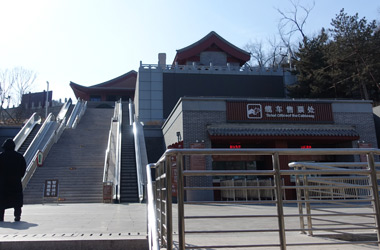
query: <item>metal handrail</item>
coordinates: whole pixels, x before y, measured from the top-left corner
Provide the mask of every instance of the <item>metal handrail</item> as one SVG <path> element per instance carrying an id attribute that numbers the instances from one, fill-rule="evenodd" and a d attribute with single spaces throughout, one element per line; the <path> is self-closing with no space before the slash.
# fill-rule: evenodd
<path id="1" fill-rule="evenodd" d="M 141 124 L 138 120 L 139 119 L 135 118 L 132 123 L 133 127 L 134 140 L 135 148 L 136 170 L 137 174 L 138 192 L 139 200 L 141 203 L 144 199 L 144 187 L 147 183 L 147 178 L 143 178 L 146 176 L 146 169 L 143 167 L 147 165 L 147 163 L 148 163 L 143 128 Z M 129 114 L 131 120 L 134 116 L 134 107 L 131 101 L 129 103 Z"/>
<path id="2" fill-rule="evenodd" d="M 86 110 L 87 106 L 87 101 L 85 101 L 81 108 L 80 112 L 79 113 L 76 117 L 72 126 L 73 129 L 75 129 L 77 125 L 80 121 L 80 120 L 84 114 Z"/>
<path id="3" fill-rule="evenodd" d="M 121 173 L 120 175 L 121 167 L 121 150 L 122 130 L 122 105 L 121 101 L 117 104 L 118 106 L 118 112 L 117 117 L 118 123 L 117 121 L 116 136 L 116 151 L 115 156 L 116 154 L 115 166 L 114 187 L 114 200 L 120 201 L 120 193 Z"/>
<path id="4" fill-rule="evenodd" d="M 56 143 L 57 143 L 62 134 L 66 128 L 66 117 L 64 117 L 63 120 L 62 120 L 58 123 L 60 124 L 56 132 L 55 144 Z"/>
<path id="5" fill-rule="evenodd" d="M 67 122 L 67 125 L 65 125 L 69 128 L 75 128 L 77 124 L 78 124 L 80 119 L 83 115 L 86 109 L 87 105 L 87 101 L 82 101 L 79 97 L 78 100 Z"/>
<path id="6" fill-rule="evenodd" d="M 29 181 L 32 177 L 37 167 L 37 163 L 36 159 L 40 151 L 46 158 L 54 143 L 58 142 L 58 141 L 66 127 L 66 115 L 68 111 L 71 104 L 71 99 L 62 106 L 62 107 L 56 119 L 51 112 L 48 116 L 34 138 L 24 154 L 27 165 L 26 173 L 23 178 L 22 181 L 23 188 L 25 189 Z M 51 127 L 55 129 L 49 134 L 48 135 L 48 131 Z M 46 136 L 50 136 L 45 141 L 44 140 Z"/>
<path id="7" fill-rule="evenodd" d="M 59 124 L 59 127 L 51 134 L 49 138 L 44 145 L 40 145 L 41 149 L 34 147 L 34 154 L 30 162 L 28 163 L 27 161 L 27 167 L 26 172 L 23 178 L 22 179 L 22 184 L 24 190 L 27 186 L 27 185 L 32 177 L 37 167 L 37 158 L 40 151 L 42 153 L 44 158 L 46 158 L 52 147 L 54 143 L 58 141 L 64 130 L 66 125 L 65 124 L 66 117 L 64 117 Z M 50 119 L 50 123 L 54 118 L 55 117 L 51 114 L 50 113 L 47 120 L 49 122 Z M 35 138 L 36 141 L 42 141 L 42 138 L 37 138 L 37 136 L 40 137 L 42 133 L 38 133 Z M 45 122 L 44 125 L 40 128 L 42 129 L 46 127 Z"/>
<path id="8" fill-rule="evenodd" d="M 58 114 L 56 118 L 57 122 L 59 122 L 63 121 L 66 117 L 66 115 L 72 103 L 72 101 L 70 98 L 61 108 L 59 113 Z"/>
<path id="9" fill-rule="evenodd" d="M 112 177 L 109 177 L 109 173 L 110 171 L 115 169 L 115 164 L 110 165 L 110 161 L 112 160 L 113 163 L 115 163 L 117 159 L 111 159 L 111 153 L 111 148 L 115 142 L 114 137 L 117 136 L 114 132 L 114 127 L 119 125 L 118 124 L 119 122 L 118 118 L 119 110 L 119 106 L 117 102 L 115 102 L 114 113 L 113 117 L 111 119 L 107 146 L 105 156 L 104 164 L 103 181 L 103 185 L 107 185 L 111 184 L 113 187 L 114 181 L 114 176 L 112 173 Z M 114 146 L 115 150 L 118 150 L 115 148 Z"/>
<path id="10" fill-rule="evenodd" d="M 112 120 L 114 119 L 111 119 L 111 124 L 109 132 L 108 141 L 105 156 L 104 166 L 103 179 L 103 183 L 109 182 L 108 181 L 108 174 L 109 166 L 110 150 L 110 146 L 112 135 Z"/>
<path id="11" fill-rule="evenodd" d="M 72 128 L 74 122 L 76 118 L 76 117 L 80 111 L 81 110 L 82 102 L 80 98 L 78 98 L 77 102 L 74 107 L 74 108 L 71 113 L 68 120 L 67 119 L 67 124 L 65 125 L 69 128 Z"/>
<path id="12" fill-rule="evenodd" d="M 336 169 L 358 169 L 358 167 L 362 168 L 362 172 L 367 173 L 367 176 L 360 173 L 355 173 L 360 176 L 346 175 L 348 176 L 320 176 L 322 175 L 315 176 L 303 175 L 303 179 L 296 175 L 298 185 L 303 185 L 304 189 L 304 193 L 302 194 L 300 189 L 297 189 L 297 197 L 305 199 L 305 205 L 308 215 L 310 212 L 310 204 L 313 199 L 317 199 L 322 200 L 327 198 L 325 197 L 331 197 L 337 199 L 357 199 L 362 200 L 371 197 L 371 177 L 370 179 L 371 170 L 367 163 L 347 163 L 343 162 L 337 163 L 330 163 L 326 162 L 322 163 L 298 162 L 293 162 L 288 165 L 298 171 L 301 170 L 308 173 L 308 169 L 320 169 L 324 170 L 327 169 L 331 170 Z M 303 233 L 308 233 L 309 235 L 313 235 L 313 231 L 311 219 L 311 214 L 307 218 L 307 223 L 308 229 L 305 229 L 304 220 L 300 218 L 300 224 L 303 229 Z M 298 204 L 299 213 L 303 214 L 303 207 L 301 203 Z M 373 162 L 373 167 L 380 166 L 380 163 Z M 346 194 L 350 191 L 356 194 Z M 353 184 L 349 182 L 356 182 Z M 376 176 L 376 171 L 375 172 L 374 176 Z"/>
<path id="13" fill-rule="evenodd" d="M 35 125 L 41 123 L 41 117 L 36 114 L 38 113 L 33 113 L 32 115 L 25 124 L 22 128 L 14 138 L 15 146 L 15 150 L 18 151 L 21 146 L 24 142 L 25 140 L 33 129 Z"/>
<path id="14" fill-rule="evenodd" d="M 111 122 L 109 132 L 107 146 L 105 156 L 104 166 L 103 179 L 103 183 L 106 183 L 108 179 L 109 160 L 110 148 L 110 147 L 112 135 L 113 121 L 117 118 L 115 118 L 117 111 L 117 103 L 115 103 L 114 112 L 114 114 L 112 118 L 111 117 Z"/>
<path id="15" fill-rule="evenodd" d="M 154 200 L 155 199 L 154 195 L 153 186 L 151 175 L 151 170 L 156 166 L 153 164 L 147 164 L 146 166 L 147 178 L 147 222 L 148 226 L 147 229 L 149 248 L 151 250 L 158 250 L 160 249 L 158 236 L 157 227 L 157 221 L 156 208 Z"/>
<path id="16" fill-rule="evenodd" d="M 27 185 L 32 177 L 37 167 L 37 160 L 38 152 L 36 152 L 33 157 L 32 160 L 27 166 L 25 174 L 22 179 L 22 183 L 23 191 L 27 186 Z"/>
<path id="17" fill-rule="evenodd" d="M 250 74 L 283 74 L 284 69 L 280 67 L 260 67 L 242 66 L 244 67 L 229 65 L 224 66 L 212 65 L 180 65 L 176 64 L 172 65 L 147 64 L 142 64 L 140 61 L 140 69 L 147 70 L 160 70 L 165 72 L 169 72 L 173 71 L 178 72 L 197 72 L 201 71 L 210 73 L 210 71 L 225 72 L 243 73 Z"/>
<path id="18" fill-rule="evenodd" d="M 129 125 L 133 125 L 134 121 L 135 121 L 134 116 L 135 112 L 134 111 L 134 105 L 131 99 L 129 99 L 129 105 L 128 103 L 129 111 Z"/>
<path id="19" fill-rule="evenodd" d="M 156 206 L 159 237 L 161 245 L 165 246 L 168 250 L 173 249 L 173 227 L 172 223 L 173 219 L 172 206 L 172 174 L 173 158 L 177 167 L 177 184 L 178 190 L 177 194 L 178 204 L 178 249 L 185 249 L 185 222 L 184 203 L 194 204 L 217 203 L 208 201 L 200 202 L 185 202 L 185 187 L 184 183 L 185 177 L 197 178 L 199 177 L 219 175 L 241 175 L 245 176 L 256 175 L 272 175 L 276 183 L 272 188 L 276 195 L 276 200 L 272 201 L 240 201 L 222 202 L 230 204 L 275 204 L 277 209 L 277 218 L 278 224 L 279 242 L 276 246 L 283 250 L 288 246 L 294 246 L 294 243 L 286 244 L 286 231 L 312 232 L 316 230 L 324 231 L 327 230 L 334 230 L 377 229 L 377 241 L 371 241 L 371 243 L 380 244 L 380 234 L 379 230 L 380 220 L 380 204 L 377 177 L 378 172 L 375 166 L 374 155 L 380 155 L 380 149 L 349 149 L 346 148 L 342 149 L 230 149 L 173 149 L 167 150 L 157 163 L 149 165 L 149 167 L 155 166 L 156 176 L 156 189 L 155 202 Z M 325 228 L 314 228 L 312 225 L 312 216 L 316 216 L 311 213 L 311 204 L 317 204 L 322 202 L 310 200 L 308 195 L 301 197 L 297 194 L 297 200 L 283 200 L 282 194 L 285 189 L 303 189 L 305 192 L 311 188 L 308 184 L 307 180 L 302 183 L 298 180 L 309 174 L 330 175 L 348 175 L 352 174 L 368 176 L 370 181 L 368 186 L 364 186 L 372 191 L 370 196 L 357 201 L 361 203 L 366 202 L 372 202 L 373 212 L 364 214 L 370 216 L 374 216 L 374 226 L 363 227 L 359 228 L 353 226 L 344 228 L 337 226 L 331 229 Z M 273 170 L 255 171 L 217 171 L 209 170 L 201 171 L 185 170 L 184 165 L 189 162 L 188 156 L 201 155 L 207 156 L 218 155 L 268 155 L 272 156 L 273 164 Z M 357 155 L 366 153 L 368 161 L 366 168 L 356 169 L 348 169 L 328 167 L 323 167 L 319 170 L 315 169 L 311 170 L 280 170 L 280 156 L 285 155 Z M 299 229 L 285 228 L 284 218 L 290 216 L 284 214 L 283 203 L 287 204 L 292 203 L 297 204 L 306 203 L 306 215 L 301 210 L 297 216 L 301 219 L 307 218 L 308 229 L 301 225 Z M 295 186 L 286 186 L 282 185 L 282 178 L 291 175 L 298 177 Z M 218 230 L 214 231 L 188 231 L 186 232 L 200 233 L 249 232 L 246 230 Z M 325 203 L 338 205 L 343 203 L 343 200 L 326 200 Z M 323 245 L 323 243 L 316 243 L 300 242 L 295 245 Z M 248 230 L 251 232 L 270 232 L 264 229 L 257 230 Z M 264 247 L 269 245 L 251 245 L 248 247 Z M 224 248 L 228 246 L 213 246 L 213 248 Z M 348 200 L 353 204 L 355 204 L 355 200 Z M 346 243 L 336 242 L 332 244 L 344 244 Z M 346 186 L 352 189 L 352 184 Z M 345 187 L 340 184 L 337 188 Z M 197 248 L 202 247 L 206 248 L 206 246 L 197 246 Z M 239 247 L 237 244 L 231 247 Z M 192 219 L 187 216 L 186 219 Z"/>
<path id="20" fill-rule="evenodd" d="M 44 135 L 43 133 L 46 133 L 45 129 L 48 125 L 51 122 L 55 120 L 54 114 L 50 113 L 42 125 L 34 138 L 27 149 L 24 154 L 24 157 L 28 165 L 31 162 L 33 157 L 37 150 L 38 143 L 42 140 Z"/>
<path id="21" fill-rule="evenodd" d="M 137 174 L 138 188 L 139 201 L 142 202 L 144 198 L 144 185 L 146 185 L 146 181 L 144 179 L 145 173 L 144 175 L 144 170 L 143 166 L 147 166 L 147 163 L 146 150 L 144 155 L 142 150 L 146 149 L 145 147 L 141 147 L 140 142 L 141 137 L 143 140 L 144 136 L 143 130 L 140 123 L 134 121 L 133 126 L 134 137 L 135 147 L 136 169 Z"/>

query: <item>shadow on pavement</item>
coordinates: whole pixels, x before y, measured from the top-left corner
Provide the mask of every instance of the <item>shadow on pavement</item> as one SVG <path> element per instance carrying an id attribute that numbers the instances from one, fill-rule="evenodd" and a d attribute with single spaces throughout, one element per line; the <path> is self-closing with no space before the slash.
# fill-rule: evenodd
<path id="1" fill-rule="evenodd" d="M 37 224 L 31 223 L 23 221 L 18 221 L 20 222 L 0 222 L 0 227 L 4 228 L 8 228 L 22 230 L 26 230 L 32 227 L 35 227 L 39 225 Z"/>

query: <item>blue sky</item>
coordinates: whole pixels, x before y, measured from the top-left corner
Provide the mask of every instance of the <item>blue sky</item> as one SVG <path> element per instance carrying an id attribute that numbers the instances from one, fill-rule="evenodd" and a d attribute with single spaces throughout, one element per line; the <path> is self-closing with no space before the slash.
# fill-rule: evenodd
<path id="1" fill-rule="evenodd" d="M 137 1 L 119 0 L 0 0 L 0 69 L 8 69 L 18 66 L 33 70 L 39 74 L 33 91 L 41 91 L 46 88 L 46 81 L 50 81 L 50 87 L 53 91 L 53 99 L 75 98 L 69 85 L 70 81 L 87 86 L 97 84 L 114 78 L 132 70 L 137 71 L 141 60 L 143 64 L 157 64 L 159 53 L 167 53 L 167 63 L 171 63 L 177 50 L 196 42 L 212 30 L 242 49 L 249 41 L 264 41 L 278 34 L 277 27 L 280 17 L 276 8 L 286 11 L 293 9 L 288 0 L 268 0 L 264 1 L 250 0 L 194 0 L 190 1 L 174 0 L 141 0 Z M 317 0 L 305 26 L 306 34 L 313 35 L 323 27 L 329 28 L 331 20 L 343 7 L 350 16 L 356 13 L 368 20 L 380 20 L 380 2 L 376 0 Z M 300 5 L 311 6 L 314 1 L 308 0 L 299 0 Z"/>

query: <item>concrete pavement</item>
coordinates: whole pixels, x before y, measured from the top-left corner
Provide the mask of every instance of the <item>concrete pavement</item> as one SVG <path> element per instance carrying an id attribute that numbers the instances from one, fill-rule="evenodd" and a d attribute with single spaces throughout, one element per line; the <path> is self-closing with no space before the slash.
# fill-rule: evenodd
<path id="1" fill-rule="evenodd" d="M 5 222 L 0 222 L 0 250 L 15 250 L 24 249 L 31 250 L 60 249 L 69 250 L 99 249 L 106 250 L 147 249 L 146 232 L 146 213 L 145 204 L 102 204 L 91 203 L 87 204 L 70 204 L 24 205 L 21 222 L 13 222 L 13 210 L 6 209 Z M 248 232 L 236 234 L 228 233 L 216 233 L 198 234 L 194 231 L 231 230 L 237 229 L 246 230 L 278 229 L 278 223 L 277 218 L 261 217 L 263 218 L 219 219 L 185 219 L 186 232 L 191 232 L 186 234 L 186 246 L 190 248 L 200 246 L 210 246 L 201 249 L 216 249 L 211 246 L 222 245 L 228 246 L 233 244 L 246 245 L 258 244 L 267 246 L 260 248 L 238 248 L 242 249 L 281 249 L 277 247 L 269 247 L 279 243 L 279 232 Z M 302 234 L 297 231 L 286 231 L 287 250 L 300 249 L 312 249 L 335 250 L 339 249 L 352 250 L 362 250 L 379 249 L 379 246 L 364 243 L 369 240 L 376 241 L 376 234 L 373 229 L 360 230 L 360 227 L 373 225 L 373 218 L 366 216 L 357 216 L 341 217 L 337 216 L 313 220 L 314 227 L 336 227 L 346 223 L 346 227 L 359 227 L 359 229 L 344 231 L 316 231 L 313 237 Z M 238 205 L 185 205 L 185 216 L 250 215 L 276 215 L 276 208 L 272 206 L 259 205 Z M 284 226 L 288 229 L 299 229 L 300 225 L 297 217 L 287 217 Z M 335 213 L 372 212 L 369 208 L 341 208 L 335 209 Z M 175 204 L 173 208 L 174 238 L 175 245 L 178 245 L 177 208 Z M 285 215 L 297 214 L 298 210 L 293 206 L 285 206 L 284 211 Z M 305 242 L 325 245 L 294 246 Z M 328 209 L 321 209 L 312 213 L 325 213 Z M 351 242 L 347 240 L 354 240 L 354 244 L 343 244 Z M 336 246 L 335 243 L 343 243 Z"/>
<path id="2" fill-rule="evenodd" d="M 22 217 L 20 222 L 13 222 L 13 209 L 6 210 L 4 222 L 0 222 L 0 250 L 26 249 L 28 250 L 35 249 L 103 249 L 111 249 L 115 250 L 120 249 L 147 249 L 146 232 L 146 219 L 145 204 L 111 204 L 89 203 L 87 204 L 61 204 L 31 205 L 24 205 Z"/>
<path id="3" fill-rule="evenodd" d="M 359 208 L 346 207 L 344 208 L 333 208 L 323 207 L 312 210 L 312 214 L 316 214 L 333 213 L 337 216 L 325 217 L 313 217 L 313 228 L 326 228 L 330 230 L 326 231 L 314 230 L 314 236 L 310 236 L 300 233 L 300 222 L 299 217 L 285 217 L 286 236 L 287 250 L 300 250 L 307 249 L 315 250 L 319 249 L 328 250 L 336 250 L 340 249 L 349 250 L 359 250 L 380 249 L 379 245 L 373 244 L 362 244 L 369 241 L 376 241 L 377 237 L 376 232 L 372 229 L 362 229 L 365 227 L 374 227 L 375 222 L 373 216 L 338 216 L 338 214 L 361 213 L 373 213 L 372 208 L 365 207 Z M 211 246 L 220 246 L 239 245 L 243 246 L 252 245 L 262 245 L 262 247 L 242 247 L 237 249 L 281 249 L 277 246 L 279 243 L 279 232 L 270 232 L 270 230 L 278 230 L 278 221 L 277 217 L 259 217 L 251 218 L 245 217 L 240 219 L 232 218 L 227 218 L 205 219 L 193 218 L 185 219 L 185 240 L 187 248 L 192 249 L 192 247 L 207 246 L 201 249 L 221 249 Z M 200 216 L 256 215 L 260 216 L 267 215 L 276 215 L 277 211 L 275 206 L 263 205 L 223 205 L 216 204 L 212 205 L 185 205 L 185 217 Z M 297 206 L 284 206 L 284 215 L 298 215 L 298 210 Z M 247 231 L 240 233 L 195 233 L 199 231 L 214 231 L 219 231 L 238 230 Z M 252 230 L 269 230 L 266 232 L 246 232 Z M 351 230 L 332 230 L 339 227 L 348 229 L 355 228 Z M 175 216 L 173 219 L 175 225 L 177 224 L 177 219 Z M 174 231 L 178 233 L 178 228 L 174 226 Z M 178 242 L 178 237 L 175 237 L 173 241 Z M 176 205 L 172 211 L 177 212 Z M 302 245 L 306 243 L 311 243 L 308 245 Z"/>

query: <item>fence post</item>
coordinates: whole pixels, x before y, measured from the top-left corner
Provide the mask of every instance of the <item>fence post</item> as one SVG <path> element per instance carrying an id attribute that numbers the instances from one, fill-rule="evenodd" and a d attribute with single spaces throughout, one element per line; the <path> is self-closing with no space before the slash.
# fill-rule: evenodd
<path id="1" fill-rule="evenodd" d="M 282 186 L 280 169 L 280 165 L 279 156 L 278 152 L 276 152 L 272 155 L 273 165 L 273 166 L 275 173 L 274 177 L 275 181 L 275 189 L 277 200 L 277 209 L 278 217 L 279 231 L 280 249 L 282 250 L 286 250 L 286 244 L 285 229 L 284 216 L 283 205 L 282 190 Z"/>
<path id="2" fill-rule="evenodd" d="M 299 215 L 300 217 L 299 216 L 300 223 L 301 233 L 306 234 L 305 229 L 303 211 L 302 196 L 302 192 L 300 178 L 298 174 L 296 174 L 296 186 L 297 186 L 296 190 L 297 196 L 297 203 Z M 300 168 L 298 167 L 293 168 L 296 170 L 297 170 Z"/>
<path id="3" fill-rule="evenodd" d="M 164 166 L 164 162 L 160 163 L 157 171 L 156 172 L 156 178 L 159 178 L 157 182 L 159 186 L 158 188 L 157 186 L 157 192 L 159 192 L 159 197 L 160 219 L 159 223 L 160 233 L 160 237 L 161 245 L 164 245 L 164 224 L 165 220 L 164 213 L 164 208 L 165 210 L 163 199 L 164 199 L 163 186 L 164 188 L 163 182 L 164 184 L 164 180 L 162 177 L 164 170 L 163 172 Z"/>
<path id="4" fill-rule="evenodd" d="M 167 250 L 172 250 L 173 246 L 172 224 L 172 186 L 171 177 L 172 161 L 170 156 L 166 156 L 166 207 L 166 222 Z"/>
<path id="5" fill-rule="evenodd" d="M 311 209 L 311 208 L 309 200 L 310 198 L 309 193 L 309 189 L 307 188 L 306 187 L 304 191 L 305 193 L 305 202 L 307 217 L 307 221 L 309 232 L 308 230 L 308 235 L 311 236 L 313 235 L 312 226 Z M 307 187 L 309 185 L 308 182 L 307 175 L 304 175 L 303 177 L 304 181 L 304 185 Z M 303 170 L 306 170 L 306 167 L 303 167 Z"/>
<path id="6" fill-rule="evenodd" d="M 378 242 L 379 242 L 380 242 L 380 219 L 379 213 L 380 209 L 380 203 L 378 186 L 377 181 L 377 177 L 376 168 L 374 162 L 374 156 L 372 152 L 367 154 L 367 159 L 370 170 L 370 184 L 372 187 L 373 203 L 375 214 L 375 221 L 377 229 L 377 236 Z M 380 243 L 379 243 L 378 243 L 378 244 L 380 248 Z"/>
<path id="7" fill-rule="evenodd" d="M 183 166 L 183 156 L 182 154 L 178 154 L 176 158 L 177 162 L 177 182 L 178 190 L 177 195 L 178 201 L 178 219 L 179 247 L 177 247 L 181 250 L 185 250 L 185 232 L 184 211 L 184 188 L 183 171 L 184 167 Z"/>

